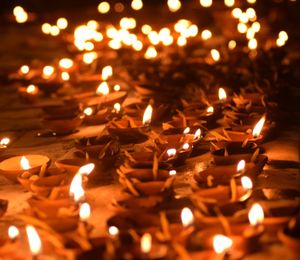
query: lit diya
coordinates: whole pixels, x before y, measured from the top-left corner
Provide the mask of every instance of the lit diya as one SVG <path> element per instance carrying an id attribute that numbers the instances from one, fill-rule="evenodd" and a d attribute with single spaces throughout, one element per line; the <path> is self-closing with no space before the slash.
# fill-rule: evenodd
<path id="1" fill-rule="evenodd" d="M 146 141 L 148 139 L 146 133 L 149 128 L 150 122 L 151 124 L 152 112 L 153 110 L 151 105 L 148 105 L 144 113 L 143 120 L 142 122 L 133 119 L 129 117 L 118 120 L 113 120 L 108 124 L 107 128 L 108 132 L 113 136 L 116 136 L 122 144 L 134 143 L 138 143 Z"/>
<path id="2" fill-rule="evenodd" d="M 109 121 L 115 118 L 121 118 L 122 116 L 120 103 L 115 103 L 113 107 L 111 108 L 104 108 L 99 110 L 95 107 L 88 107 L 83 110 L 83 112 L 85 115 L 84 119 L 84 123 L 91 125 L 95 125 L 107 123 Z"/>
<path id="3" fill-rule="evenodd" d="M 7 236 L 5 236 L 3 235 L 0 239 L 0 255 L 1 259 L 3 256 L 4 258 L 12 256 L 16 252 L 18 247 L 20 246 L 19 237 L 20 232 L 18 228 L 16 226 L 10 225 L 7 231 Z"/>
<path id="4" fill-rule="evenodd" d="M 1 139 L 0 142 L 0 154 L 6 150 L 10 142 L 11 142 L 9 138 L 7 137 L 5 137 Z"/>
<path id="5" fill-rule="evenodd" d="M 32 103 L 36 102 L 37 98 L 39 94 L 39 88 L 36 86 L 32 84 L 26 87 L 20 87 L 18 91 L 19 91 L 20 96 L 21 100 L 27 103 Z"/>
<path id="6" fill-rule="evenodd" d="M 11 157 L 0 162 L 0 173 L 10 180 L 17 182 L 17 176 L 22 173 L 27 171 L 33 174 L 37 173 L 42 169 L 40 168 L 44 165 L 50 164 L 50 160 L 48 157 L 41 155 L 27 155 L 25 156 L 19 156 Z"/>

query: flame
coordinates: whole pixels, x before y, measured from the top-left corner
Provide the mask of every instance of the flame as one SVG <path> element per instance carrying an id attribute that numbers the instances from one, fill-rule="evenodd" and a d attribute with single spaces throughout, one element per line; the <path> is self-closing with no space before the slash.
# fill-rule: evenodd
<path id="1" fill-rule="evenodd" d="M 121 109 L 121 107 L 120 103 L 115 103 L 114 106 L 113 106 L 116 113 L 119 113 Z"/>
<path id="2" fill-rule="evenodd" d="M 24 65 L 20 67 L 20 70 L 22 74 L 28 74 L 30 70 L 29 66 L 28 65 Z"/>
<path id="3" fill-rule="evenodd" d="M 214 112 L 214 107 L 213 106 L 209 106 L 206 111 L 208 114 L 213 114 Z"/>
<path id="4" fill-rule="evenodd" d="M 141 250 L 142 252 L 146 254 L 150 252 L 152 247 L 152 237 L 150 233 L 145 233 L 141 238 L 140 244 Z"/>
<path id="5" fill-rule="evenodd" d="M 37 93 L 38 89 L 36 86 L 31 84 L 32 85 L 30 85 L 26 88 L 26 92 L 29 94 L 33 94 Z"/>
<path id="6" fill-rule="evenodd" d="M 182 147 L 183 150 L 188 150 L 190 147 L 191 146 L 187 143 L 184 143 Z"/>
<path id="7" fill-rule="evenodd" d="M 137 40 L 136 39 L 132 45 L 133 49 L 137 51 L 141 51 L 143 48 L 143 43 L 141 41 Z"/>
<path id="8" fill-rule="evenodd" d="M 102 13 L 103 14 L 108 13 L 110 9 L 110 4 L 108 2 L 104 1 L 105 2 L 101 2 L 98 6 L 98 12 Z"/>
<path id="9" fill-rule="evenodd" d="M 201 34 L 201 38 L 204 40 L 207 40 L 211 38 L 212 36 L 212 34 L 210 30 L 206 29 L 204 30 L 203 30 Z"/>
<path id="10" fill-rule="evenodd" d="M 91 116 L 93 113 L 93 109 L 90 107 L 88 107 L 84 109 L 83 113 L 87 116 Z"/>
<path id="11" fill-rule="evenodd" d="M 171 148 L 167 150 L 167 155 L 170 157 L 174 157 L 176 155 L 177 151 L 175 148 Z"/>
<path id="12" fill-rule="evenodd" d="M 146 107 L 143 117 L 143 125 L 149 125 L 151 122 L 153 109 L 151 105 L 150 104 Z"/>
<path id="13" fill-rule="evenodd" d="M 236 41 L 234 40 L 230 40 L 228 43 L 228 47 L 231 51 L 232 50 L 236 47 Z"/>
<path id="14" fill-rule="evenodd" d="M 180 46 L 185 46 L 187 43 L 187 41 L 185 37 L 183 36 L 179 36 L 177 40 L 177 45 Z"/>
<path id="15" fill-rule="evenodd" d="M 242 34 L 246 33 L 248 28 L 246 24 L 242 23 L 239 23 L 237 27 L 238 32 Z"/>
<path id="16" fill-rule="evenodd" d="M 31 167 L 28 159 L 24 156 L 23 155 L 20 161 L 20 164 L 23 170 L 29 170 Z"/>
<path id="17" fill-rule="evenodd" d="M 53 26 L 51 26 L 50 33 L 50 35 L 55 36 L 59 35 L 60 31 L 60 29 L 55 25 Z"/>
<path id="18" fill-rule="evenodd" d="M 264 213 L 263 209 L 259 203 L 254 203 L 256 204 L 253 204 L 249 211 L 248 216 L 248 217 L 250 224 L 254 226 L 262 223 L 264 219 Z"/>
<path id="19" fill-rule="evenodd" d="M 41 28 L 43 33 L 46 34 L 50 34 L 51 30 L 51 25 L 48 23 L 44 23 Z"/>
<path id="20" fill-rule="evenodd" d="M 144 55 L 145 58 L 147 59 L 151 59 L 156 57 L 157 56 L 157 52 L 154 46 L 149 46 L 147 50 Z"/>
<path id="21" fill-rule="evenodd" d="M 119 234 L 119 229 L 115 226 L 111 226 L 108 228 L 108 232 L 111 236 L 115 236 Z"/>
<path id="22" fill-rule="evenodd" d="M 16 238 L 19 236 L 19 232 L 20 233 L 18 228 L 14 226 L 10 226 L 8 229 L 8 235 L 11 240 L 17 239 Z"/>
<path id="23" fill-rule="evenodd" d="M 199 129 L 201 128 L 197 129 L 194 135 L 194 141 L 198 140 L 199 138 L 200 140 L 201 134 L 201 129 Z"/>
<path id="24" fill-rule="evenodd" d="M 248 48 L 252 50 L 256 49 L 257 47 L 257 41 L 254 37 L 253 39 L 250 39 L 248 43 Z"/>
<path id="25" fill-rule="evenodd" d="M 25 11 L 23 7 L 19 6 L 17 6 L 13 9 L 13 13 L 17 22 L 20 23 L 25 23 L 28 19 L 28 15 L 26 11 Z"/>
<path id="26" fill-rule="evenodd" d="M 81 167 L 80 168 L 78 172 L 78 174 L 83 175 L 88 175 L 94 170 L 95 166 L 95 164 L 94 163 L 91 163 L 87 164 Z"/>
<path id="27" fill-rule="evenodd" d="M 186 127 L 183 132 L 183 134 L 188 134 L 190 131 L 190 127 Z"/>
<path id="28" fill-rule="evenodd" d="M 138 10 L 142 9 L 143 5 L 143 4 L 142 0 L 132 0 L 131 5 L 132 9 L 137 11 Z"/>
<path id="29" fill-rule="evenodd" d="M 241 182 L 242 186 L 245 190 L 249 190 L 253 188 L 253 184 L 250 178 L 246 176 L 244 176 L 241 178 Z"/>
<path id="30" fill-rule="evenodd" d="M 57 25 L 59 29 L 63 30 L 67 28 L 68 26 L 68 22 L 66 18 L 61 17 L 61 19 L 60 17 L 57 21 Z"/>
<path id="31" fill-rule="evenodd" d="M 10 139 L 6 137 L 2 138 L 0 141 L 0 145 L 5 147 L 10 143 Z"/>
<path id="32" fill-rule="evenodd" d="M 178 0 L 168 0 L 167 3 L 168 7 L 171 12 L 175 12 L 179 10 L 181 7 L 181 2 Z"/>
<path id="33" fill-rule="evenodd" d="M 26 227 L 26 231 L 28 239 L 30 250 L 33 256 L 39 254 L 42 248 L 42 244 L 39 236 L 35 228 L 31 225 L 27 225 Z"/>
<path id="34" fill-rule="evenodd" d="M 68 58 L 64 58 L 59 61 L 59 66 L 64 69 L 70 69 L 74 64 L 73 60 L 72 60 Z"/>
<path id="35" fill-rule="evenodd" d="M 73 196 L 75 201 L 76 202 L 77 202 L 82 198 L 83 198 L 85 193 L 83 188 L 82 185 L 82 174 L 77 173 L 74 177 L 71 183 L 69 191 L 70 196 Z"/>
<path id="36" fill-rule="evenodd" d="M 199 0 L 200 4 L 202 7 L 206 7 L 206 8 L 211 6 L 213 1 L 211 0 Z"/>
<path id="37" fill-rule="evenodd" d="M 255 138 L 257 138 L 260 134 L 264 125 L 266 119 L 264 115 L 258 122 L 255 126 L 252 132 L 252 136 Z"/>
<path id="38" fill-rule="evenodd" d="M 66 81 L 70 79 L 70 76 L 68 72 L 62 72 L 61 75 L 62 80 Z"/>
<path id="39" fill-rule="evenodd" d="M 95 52 L 86 52 L 88 53 L 84 53 L 83 56 L 83 62 L 87 64 L 92 64 L 94 60 L 98 57 L 98 54 Z"/>
<path id="40" fill-rule="evenodd" d="M 109 94 L 110 90 L 109 92 L 109 87 L 107 83 L 107 81 L 106 83 L 105 81 L 101 83 L 98 87 L 96 91 L 96 92 L 98 95 L 101 94 L 105 96 Z"/>
<path id="41" fill-rule="evenodd" d="M 225 0 L 224 2 L 227 7 L 231 7 L 234 6 L 235 2 L 235 0 Z"/>
<path id="42" fill-rule="evenodd" d="M 105 66 L 102 70 L 102 80 L 106 80 L 113 75 L 113 71 L 111 66 Z"/>
<path id="43" fill-rule="evenodd" d="M 45 66 L 43 69 L 43 77 L 46 79 L 50 78 L 51 76 L 54 72 L 54 67 L 52 66 Z"/>
<path id="44" fill-rule="evenodd" d="M 220 254 L 226 251 L 231 248 L 231 247 L 233 243 L 232 239 L 229 238 L 229 237 L 222 235 L 215 235 L 213 239 L 213 245 L 214 249 L 217 254 Z"/>
<path id="45" fill-rule="evenodd" d="M 284 31 L 280 31 L 278 35 L 278 37 L 284 41 L 285 43 L 288 39 L 288 34 Z"/>
<path id="46" fill-rule="evenodd" d="M 86 222 L 89 218 L 91 214 L 91 210 L 90 205 L 86 202 L 84 203 L 80 206 L 79 217 L 80 215 L 80 220 L 84 222 Z"/>
<path id="47" fill-rule="evenodd" d="M 182 209 L 181 214 L 181 220 L 184 227 L 190 226 L 194 221 L 194 217 L 192 211 L 188 208 L 186 207 Z"/>
<path id="48" fill-rule="evenodd" d="M 152 31 L 152 27 L 150 25 L 146 24 L 144 24 L 141 28 L 143 34 L 147 35 Z"/>
<path id="49" fill-rule="evenodd" d="M 170 176 L 173 176 L 177 174 L 176 170 L 170 170 L 169 173 Z"/>
<path id="50" fill-rule="evenodd" d="M 227 95 L 225 89 L 223 88 L 219 88 L 218 93 L 219 100 L 226 100 L 227 99 Z"/>
<path id="51" fill-rule="evenodd" d="M 245 160 L 241 160 L 241 162 L 240 160 L 237 166 L 237 172 L 242 172 L 245 168 L 246 164 Z"/>
<path id="52" fill-rule="evenodd" d="M 220 60 L 220 54 L 218 50 L 214 49 L 213 49 L 210 51 L 212 59 L 216 62 Z"/>

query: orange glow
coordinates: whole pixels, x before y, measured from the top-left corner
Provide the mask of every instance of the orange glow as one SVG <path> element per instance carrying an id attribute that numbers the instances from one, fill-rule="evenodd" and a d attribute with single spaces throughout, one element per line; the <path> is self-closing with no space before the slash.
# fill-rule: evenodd
<path id="1" fill-rule="evenodd" d="M 212 36 L 212 34 L 210 30 L 206 29 L 204 30 L 203 30 L 201 34 L 201 38 L 204 40 L 207 40 L 211 38 Z"/>
<path id="2" fill-rule="evenodd" d="M 96 91 L 96 92 L 99 96 L 101 94 L 105 96 L 109 94 L 110 90 L 109 92 L 109 87 L 107 83 L 107 81 L 106 83 L 105 81 L 101 83 L 98 87 Z"/>
<path id="3" fill-rule="evenodd" d="M 224 0 L 224 4 L 228 7 L 230 7 L 234 6 L 235 2 L 235 0 Z"/>
<path id="4" fill-rule="evenodd" d="M 98 54 L 95 52 L 87 52 L 89 53 L 84 53 L 83 55 L 83 59 L 84 63 L 88 64 L 92 64 L 93 63 L 96 58 L 97 60 Z"/>
<path id="5" fill-rule="evenodd" d="M 263 209 L 259 203 L 254 203 L 256 204 L 253 204 L 249 211 L 248 216 L 249 221 L 251 225 L 255 226 L 262 223 L 264 219 L 264 213 Z"/>
<path id="6" fill-rule="evenodd" d="M 114 226 L 110 226 L 108 229 L 108 233 L 112 236 L 115 236 L 119 234 L 119 229 L 118 228 Z"/>
<path id="7" fill-rule="evenodd" d="M 191 146 L 187 143 L 184 143 L 182 147 L 183 150 L 188 150 L 190 147 Z"/>
<path id="8" fill-rule="evenodd" d="M 252 136 L 255 138 L 257 138 L 260 134 L 262 130 L 266 119 L 264 115 L 258 122 L 255 126 L 252 132 Z"/>
<path id="9" fill-rule="evenodd" d="M 168 152 L 166 152 L 169 157 L 173 157 L 177 154 L 177 150 L 175 148 L 171 148 L 166 151 Z"/>
<path id="10" fill-rule="evenodd" d="M 228 47 L 231 51 L 232 50 L 236 47 L 236 41 L 235 40 L 231 40 L 230 42 L 229 40 Z"/>
<path id="11" fill-rule="evenodd" d="M 51 32 L 51 25 L 48 23 L 44 23 L 41 28 L 43 33 L 46 34 L 50 34 Z"/>
<path id="12" fill-rule="evenodd" d="M 43 69 L 43 78 L 48 79 L 53 75 L 54 71 L 54 67 L 52 66 L 45 66 Z"/>
<path id="13" fill-rule="evenodd" d="M 256 49 L 257 47 L 257 41 L 254 37 L 253 39 L 250 39 L 248 43 L 248 48 L 252 50 Z"/>
<path id="14" fill-rule="evenodd" d="M 187 41 L 185 37 L 183 36 L 179 36 L 177 40 L 177 45 L 180 46 L 185 46 L 187 43 Z"/>
<path id="15" fill-rule="evenodd" d="M 26 231 L 29 245 L 31 253 L 35 256 L 36 255 L 40 253 L 42 248 L 42 244 L 39 236 L 35 228 L 31 225 L 27 225 L 26 227 Z"/>
<path id="16" fill-rule="evenodd" d="M 150 252 L 152 247 L 152 237 L 150 233 L 145 233 L 141 238 L 140 245 L 141 251 L 146 254 Z"/>
<path id="17" fill-rule="evenodd" d="M 66 18 L 59 18 L 57 21 L 57 25 L 59 29 L 63 30 L 67 28 L 68 26 L 68 22 Z"/>
<path id="18" fill-rule="evenodd" d="M 186 127 L 183 132 L 183 134 L 188 134 L 190 131 L 190 127 Z"/>
<path id="19" fill-rule="evenodd" d="M 30 94 L 34 95 L 35 94 L 38 92 L 38 88 L 34 85 L 29 85 L 26 90 L 27 93 Z"/>
<path id="20" fill-rule="evenodd" d="M 152 106 L 149 104 L 146 108 L 144 112 L 143 118 L 143 122 L 142 120 L 144 126 L 147 125 L 149 125 L 151 122 L 153 110 Z"/>
<path id="21" fill-rule="evenodd" d="M 8 147 L 6 146 L 10 143 L 10 139 L 6 137 L 5 137 L 1 139 L 0 142 L 0 146 L 4 147 Z"/>
<path id="22" fill-rule="evenodd" d="M 119 103 L 115 103 L 114 106 L 113 106 L 116 113 L 119 113 L 121 109 L 121 105 Z"/>
<path id="23" fill-rule="evenodd" d="M 143 34 L 147 35 L 152 31 L 152 27 L 150 25 L 146 24 L 144 24 L 141 29 L 143 33 Z"/>
<path id="24" fill-rule="evenodd" d="M 114 91 L 118 92 L 119 91 L 121 90 L 121 86 L 119 84 L 115 84 L 117 85 L 114 85 Z"/>
<path id="25" fill-rule="evenodd" d="M 62 80 L 67 81 L 70 79 L 70 76 L 68 72 L 62 72 L 61 75 Z"/>
<path id="26" fill-rule="evenodd" d="M 176 170 L 170 170 L 169 173 L 170 176 L 173 176 L 177 174 Z"/>
<path id="27" fill-rule="evenodd" d="M 209 106 L 206 111 L 208 114 L 213 114 L 214 112 L 214 107 L 213 106 Z"/>
<path id="28" fill-rule="evenodd" d="M 199 140 L 201 136 L 201 129 L 199 129 L 201 128 L 197 129 L 194 135 L 194 141 Z"/>
<path id="29" fill-rule="evenodd" d="M 113 71 L 111 66 L 105 66 L 102 70 L 102 80 L 106 80 L 113 75 Z"/>

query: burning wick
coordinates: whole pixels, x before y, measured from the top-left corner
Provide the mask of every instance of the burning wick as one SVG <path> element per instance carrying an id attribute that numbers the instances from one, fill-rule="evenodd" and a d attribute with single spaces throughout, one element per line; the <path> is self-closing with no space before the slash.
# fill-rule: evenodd
<path id="1" fill-rule="evenodd" d="M 90 163 L 88 164 L 87 164 L 81 167 L 80 168 L 78 172 L 78 174 L 82 175 L 86 175 L 87 176 L 94 170 L 95 166 L 95 164 L 94 163 Z"/>
<path id="2" fill-rule="evenodd" d="M 143 117 L 143 125 L 146 126 L 150 125 L 152 117 L 153 109 L 151 105 L 150 104 L 146 107 Z"/>
<path id="3" fill-rule="evenodd" d="M 175 176 L 177 174 L 176 170 L 170 170 L 169 173 L 170 176 Z"/>
<path id="4" fill-rule="evenodd" d="M 8 235 L 11 240 L 11 242 L 13 242 L 14 243 L 19 235 L 19 230 L 18 228 L 14 226 L 10 226 L 8 229 Z"/>
<path id="5" fill-rule="evenodd" d="M 240 160 L 237 166 L 237 171 L 238 173 L 242 173 L 244 171 L 246 164 L 245 160 L 241 160 L 241 162 Z"/>
<path id="6" fill-rule="evenodd" d="M 260 134 L 264 125 L 266 119 L 264 115 L 258 122 L 255 126 L 252 132 L 253 139 L 254 138 L 260 137 L 259 136 Z"/>
<path id="7" fill-rule="evenodd" d="M 241 183 L 243 188 L 246 190 L 251 190 L 253 188 L 253 184 L 250 178 L 246 176 L 243 176 L 241 179 Z"/>
<path id="8" fill-rule="evenodd" d="M 0 142 L 0 148 L 7 148 L 8 144 L 10 143 L 10 139 L 6 137 L 5 137 L 1 139 Z"/>
<path id="9" fill-rule="evenodd" d="M 90 107 L 88 107 L 84 109 L 83 113 L 87 116 L 91 116 L 93 113 L 93 109 Z"/>
<path id="10" fill-rule="evenodd" d="M 107 81 L 106 83 L 105 81 L 101 83 L 98 87 L 96 91 L 96 92 L 99 96 L 101 94 L 105 96 L 109 94 L 109 87 L 107 83 Z"/>
<path id="11" fill-rule="evenodd" d="M 200 139 L 201 137 L 201 129 L 199 129 L 201 128 L 197 129 L 194 135 L 194 141 L 196 141 Z"/>
<path id="12" fill-rule="evenodd" d="M 78 173 L 74 176 L 74 177 L 71 183 L 69 191 L 70 196 L 74 198 L 75 204 L 79 204 L 77 203 L 83 198 L 85 194 L 84 190 L 82 186 L 82 174 Z"/>
<path id="13" fill-rule="evenodd" d="M 184 143 L 182 147 L 182 149 L 186 151 L 187 150 L 191 147 L 190 146 L 188 143 Z"/>
<path id="14" fill-rule="evenodd" d="M 106 81 L 104 80 L 106 80 L 113 75 L 113 71 L 111 66 L 105 66 L 102 70 L 102 80 Z"/>
<path id="15" fill-rule="evenodd" d="M 248 214 L 248 218 L 251 225 L 253 226 L 257 226 L 261 224 L 263 224 L 262 223 L 264 219 L 264 213 L 263 209 L 259 203 L 254 203 L 250 209 Z"/>
<path id="16" fill-rule="evenodd" d="M 115 103 L 113 107 L 114 107 L 114 112 L 119 113 L 121 109 L 121 105 L 119 103 Z"/>
<path id="17" fill-rule="evenodd" d="M 150 233 L 146 233 L 141 237 L 140 246 L 142 253 L 146 254 L 150 253 L 152 246 L 152 237 Z"/>
<path id="18" fill-rule="evenodd" d="M 194 217 L 192 211 L 187 207 L 186 207 L 182 209 L 181 214 L 181 221 L 184 227 L 187 227 L 192 225 L 194 221 Z"/>
<path id="19" fill-rule="evenodd" d="M 26 88 L 26 92 L 31 95 L 33 95 L 37 94 L 38 90 L 38 88 L 34 85 L 30 84 L 32 85 L 30 85 Z"/>
<path id="20" fill-rule="evenodd" d="M 39 236 L 36 230 L 33 226 L 29 225 L 27 226 L 26 227 L 26 231 L 28 239 L 28 241 L 31 253 L 32 254 L 35 259 L 39 253 L 40 253 L 42 248 L 42 244 Z"/>
<path id="21" fill-rule="evenodd" d="M 183 132 L 183 134 L 188 134 L 190 131 L 190 127 L 186 127 Z"/>
<path id="22" fill-rule="evenodd" d="M 31 166 L 28 159 L 24 156 L 23 155 L 20 161 L 20 164 L 23 170 L 28 170 L 32 167 Z"/>
<path id="23" fill-rule="evenodd" d="M 214 112 L 214 107 L 213 106 L 209 106 L 206 111 L 207 113 L 207 115 L 212 115 Z"/>
<path id="24" fill-rule="evenodd" d="M 175 148 L 171 148 L 169 149 L 168 149 L 166 153 L 167 153 L 168 157 L 174 157 L 176 155 L 177 151 Z"/>
<path id="25" fill-rule="evenodd" d="M 86 202 L 84 203 L 80 206 L 79 217 L 80 215 L 80 220 L 84 223 L 86 223 L 88 219 L 89 219 L 91 214 L 91 210 L 90 205 Z"/>

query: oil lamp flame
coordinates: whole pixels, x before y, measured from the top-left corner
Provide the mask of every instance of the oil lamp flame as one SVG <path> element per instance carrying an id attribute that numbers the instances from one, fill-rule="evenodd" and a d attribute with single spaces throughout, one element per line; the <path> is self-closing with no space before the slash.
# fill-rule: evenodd
<path id="1" fill-rule="evenodd" d="M 181 7 L 181 2 L 178 0 L 168 0 L 167 3 L 168 7 L 171 12 L 175 12 L 179 10 Z"/>
<path id="2" fill-rule="evenodd" d="M 200 139 L 201 135 L 201 129 L 199 129 L 201 128 L 197 129 L 194 135 L 194 140 L 196 140 Z"/>
<path id="3" fill-rule="evenodd" d="M 96 91 L 96 92 L 98 95 L 101 94 L 105 96 L 109 94 L 109 87 L 107 83 L 108 82 L 102 82 L 98 87 Z"/>
<path id="4" fill-rule="evenodd" d="M 74 176 L 74 177 L 71 183 L 69 191 L 70 196 L 74 197 L 75 202 L 79 202 L 82 197 L 84 197 L 85 192 L 82 186 L 82 175 L 78 173 Z"/>
<path id="5" fill-rule="evenodd" d="M 114 91 L 117 91 L 115 92 L 120 91 L 121 87 L 119 84 L 115 84 L 117 85 L 114 85 Z"/>
<path id="6" fill-rule="evenodd" d="M 157 56 L 157 52 L 154 46 L 149 46 L 144 55 L 145 58 L 147 59 L 151 59 L 156 57 Z"/>
<path id="7" fill-rule="evenodd" d="M 174 157 L 176 155 L 177 151 L 175 148 L 171 148 L 167 150 L 167 155 L 170 157 Z"/>
<path id="8" fill-rule="evenodd" d="M 245 190 L 249 190 L 253 188 L 253 184 L 250 178 L 246 176 L 244 176 L 241 178 L 241 182 L 242 186 Z"/>
<path id="9" fill-rule="evenodd" d="M 111 66 L 105 66 L 102 70 L 102 80 L 106 80 L 113 75 L 113 71 Z"/>
<path id="10" fill-rule="evenodd" d="M 83 113 L 87 116 L 91 116 L 93 113 L 93 109 L 90 107 L 88 107 L 84 109 Z"/>
<path id="11" fill-rule="evenodd" d="M 218 92 L 219 100 L 222 100 L 220 101 L 225 100 L 227 99 L 227 95 L 225 90 L 223 89 L 225 88 L 219 88 Z"/>
<path id="12" fill-rule="evenodd" d="M 5 137 L 3 138 L 2 138 L 0 142 L 0 146 L 4 146 L 5 147 L 10 143 L 10 139 L 6 137 Z"/>
<path id="13" fill-rule="evenodd" d="M 245 160 L 241 160 L 241 162 L 240 160 L 237 166 L 237 172 L 242 172 L 245 168 L 246 164 Z"/>
<path id="14" fill-rule="evenodd" d="M 67 72 L 62 72 L 61 75 L 62 80 L 66 81 L 70 79 L 70 74 Z"/>
<path id="15" fill-rule="evenodd" d="M 211 55 L 212 59 L 216 62 L 220 60 L 220 54 L 218 50 L 214 49 L 211 50 Z"/>
<path id="16" fill-rule="evenodd" d="M 86 222 L 89 218 L 91 214 L 91 210 L 90 205 L 86 202 L 84 203 L 80 206 L 79 216 L 80 214 L 80 220 L 84 222 Z"/>
<path id="17" fill-rule="evenodd" d="M 191 146 L 187 143 L 184 143 L 182 147 L 183 150 L 188 150 L 190 147 Z"/>
<path id="18" fill-rule="evenodd" d="M 27 93 L 29 94 L 33 94 L 37 92 L 37 87 L 34 85 L 29 85 L 26 90 Z"/>
<path id="19" fill-rule="evenodd" d="M 16 227 L 12 225 L 12 227 L 11 225 L 8 229 L 8 235 L 11 240 L 12 240 L 16 239 L 19 235 L 19 229 Z"/>
<path id="20" fill-rule="evenodd" d="M 79 169 L 78 174 L 83 175 L 88 175 L 94 170 L 95 166 L 95 164 L 94 163 L 90 163 L 88 164 L 87 164 L 83 166 Z"/>
<path id="21" fill-rule="evenodd" d="M 23 170 L 29 170 L 31 167 L 28 159 L 24 156 L 23 155 L 20 161 L 20 164 Z"/>
<path id="22" fill-rule="evenodd" d="M 150 233 L 145 233 L 141 238 L 140 244 L 141 250 L 142 252 L 146 254 L 150 252 L 152 247 L 152 237 Z"/>
<path id="23" fill-rule="evenodd" d="M 25 65 L 21 66 L 20 70 L 22 74 L 28 74 L 30 70 L 29 66 L 28 65 Z"/>
<path id="24" fill-rule="evenodd" d="M 143 123 L 144 127 L 145 125 L 149 125 L 151 122 L 153 109 L 151 105 L 150 104 L 146 107 L 143 117 Z"/>
<path id="25" fill-rule="evenodd" d="M 116 113 L 119 113 L 121 109 L 121 107 L 120 103 L 115 103 L 114 106 L 113 106 Z"/>
<path id="26" fill-rule="evenodd" d="M 52 66 L 45 66 L 43 69 L 43 77 L 47 79 L 54 73 L 54 67 Z"/>
<path id="27" fill-rule="evenodd" d="M 39 254 L 42 248 L 42 244 L 39 236 L 36 230 L 33 226 L 29 225 L 27 226 L 26 227 L 26 231 L 28 239 L 30 250 L 33 256 Z"/>
<path id="28" fill-rule="evenodd" d="M 59 66 L 64 69 L 70 69 L 74 64 L 73 60 L 72 60 L 68 58 L 64 58 L 59 61 Z"/>
<path id="29" fill-rule="evenodd" d="M 253 204 L 249 211 L 248 216 L 249 221 L 252 226 L 255 226 L 262 223 L 264 219 L 264 213 L 263 209 L 259 203 L 254 203 L 256 204 Z"/>
<path id="30" fill-rule="evenodd" d="M 183 132 L 183 134 L 188 134 L 190 131 L 190 127 L 186 127 Z"/>
<path id="31" fill-rule="evenodd" d="M 170 176 L 173 176 L 177 174 L 176 170 L 170 170 L 169 173 Z"/>
<path id="32" fill-rule="evenodd" d="M 233 243 L 232 239 L 229 238 L 229 237 L 222 235 L 215 235 L 213 239 L 213 245 L 214 251 L 218 254 L 224 253 L 225 252 L 229 249 L 230 249 Z"/>
<path id="33" fill-rule="evenodd" d="M 119 234 L 119 229 L 115 226 L 111 226 L 108 228 L 108 232 L 111 236 L 115 236 Z"/>
<path id="34" fill-rule="evenodd" d="M 213 106 L 209 106 L 206 111 L 208 111 L 206 112 L 210 114 L 214 113 L 214 107 Z"/>
<path id="35" fill-rule="evenodd" d="M 192 211 L 188 208 L 186 207 L 182 209 L 181 214 L 181 220 L 184 227 L 190 226 L 194 221 L 194 217 Z"/>
<path id="36" fill-rule="evenodd" d="M 258 122 L 255 126 L 252 132 L 252 136 L 255 138 L 257 138 L 260 134 L 264 125 L 266 119 L 264 115 Z"/>

